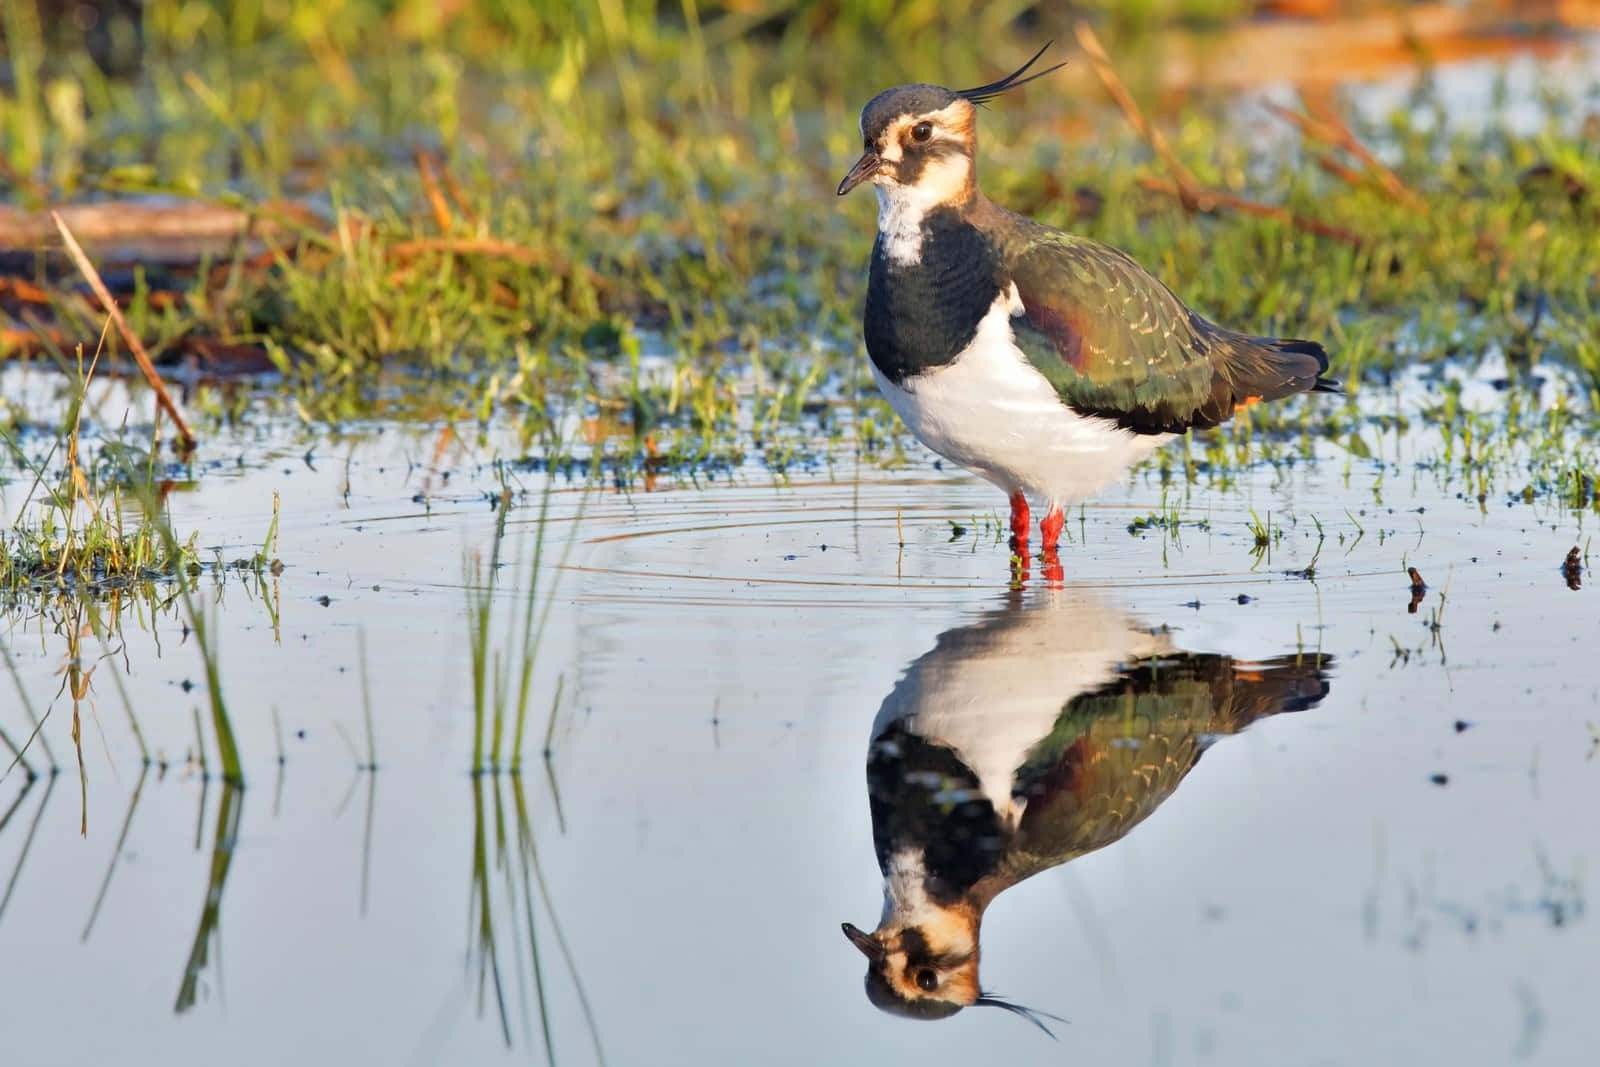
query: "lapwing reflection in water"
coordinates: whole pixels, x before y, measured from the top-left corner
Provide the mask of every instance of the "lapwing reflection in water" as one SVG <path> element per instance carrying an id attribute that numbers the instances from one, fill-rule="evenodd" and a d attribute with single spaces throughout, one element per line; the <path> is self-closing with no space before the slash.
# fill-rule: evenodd
<path id="1" fill-rule="evenodd" d="M 873 725 L 866 772 L 875 848 L 884 883 L 883 915 L 872 933 L 844 923 L 845 934 L 867 958 L 866 991 L 871 1003 L 888 1012 L 918 1019 L 945 1018 L 972 1004 L 1005 1008 L 1050 1032 L 1043 1019 L 1057 1017 L 1020 1006 L 984 990 L 979 979 L 979 931 L 984 911 L 999 893 L 1026 878 L 1119 840 L 1167 799 L 1213 741 L 1276 713 L 1312 708 L 1328 693 L 1330 657 L 1309 652 L 1254 662 L 1175 648 L 1170 634 L 1119 612 L 1088 591 L 1068 588 L 1042 603 L 1024 605 L 1019 598 L 973 624 L 944 632 L 933 649 L 914 661 L 884 702 Z"/>

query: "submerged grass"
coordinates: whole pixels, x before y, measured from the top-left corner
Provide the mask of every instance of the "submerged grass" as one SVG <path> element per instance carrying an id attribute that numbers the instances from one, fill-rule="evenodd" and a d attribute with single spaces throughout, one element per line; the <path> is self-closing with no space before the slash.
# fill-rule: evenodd
<path id="1" fill-rule="evenodd" d="M 17 438 L 0 428 L 0 446 L 28 481 L 26 491 L 7 528 L 0 528 L 0 599 L 64 588 L 99 594 L 135 583 L 194 575 L 200 570 L 192 536 L 186 543 L 163 535 L 164 520 L 148 521 L 138 498 L 160 499 L 159 441 L 153 439 L 146 450 L 128 446 L 100 447 L 93 461 L 87 458 L 82 438 L 84 411 L 100 353 L 86 359 L 80 347 L 73 368 L 75 376 L 71 397 L 50 449 L 41 457 L 32 457 Z"/>

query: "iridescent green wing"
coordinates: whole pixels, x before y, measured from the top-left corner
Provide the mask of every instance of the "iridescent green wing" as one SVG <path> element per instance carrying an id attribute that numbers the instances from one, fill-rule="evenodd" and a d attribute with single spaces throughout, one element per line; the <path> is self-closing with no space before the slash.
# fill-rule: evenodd
<path id="1" fill-rule="evenodd" d="M 1001 245 L 1001 261 L 1021 300 L 1022 314 L 1013 320 L 1018 346 L 1070 406 L 1081 413 L 1102 415 L 1127 428 L 1146 433 L 1176 433 L 1220 423 L 1248 404 L 1333 385 L 1318 378 L 1328 362 L 1319 344 L 1247 336 L 1218 328 L 1188 309 L 1169 289 L 1125 254 L 1104 244 L 1020 220 L 1014 238 Z"/>
<path id="2" fill-rule="evenodd" d="M 1016 791 L 1027 801 L 1017 837 L 1000 876 L 1008 884 L 1118 840 L 1165 801 L 1195 764 L 1207 744 L 1217 736 L 1236 733 L 1262 717 L 1314 707 L 1326 696 L 1332 657 L 1319 654 L 1289 656 L 1248 664 L 1215 654 L 1173 653 L 1128 666 L 1116 680 L 1068 700 L 1051 733 L 1039 741 L 1016 773 Z"/>

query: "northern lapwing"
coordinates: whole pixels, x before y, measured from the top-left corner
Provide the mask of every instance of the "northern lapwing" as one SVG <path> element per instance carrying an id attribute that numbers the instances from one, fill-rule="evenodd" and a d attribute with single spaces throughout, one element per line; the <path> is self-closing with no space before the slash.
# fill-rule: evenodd
<path id="1" fill-rule="evenodd" d="M 1167 800 L 1210 743 L 1268 715 L 1313 707 L 1328 693 L 1331 656 L 1306 653 L 1253 662 L 1175 649 L 1166 631 L 1152 629 L 1088 593 L 1069 589 L 1041 607 L 1010 606 L 940 636 L 933 649 L 914 661 L 878 711 L 869 745 L 866 772 L 875 853 L 883 879 L 883 912 L 872 933 L 844 922 L 844 934 L 868 958 L 865 983 L 868 1000 L 884 1011 L 920 1019 L 945 1018 L 971 1005 L 1004 1007 L 1046 1029 L 1046 1015 L 997 996 L 979 984 L 979 934 L 983 913 L 999 893 L 1029 877 L 1118 840 Z"/>
<path id="2" fill-rule="evenodd" d="M 875 185 L 879 208 L 864 315 L 865 342 L 879 387 L 901 419 L 930 450 L 982 476 L 1010 495 L 1012 550 L 1027 558 L 1030 498 L 1046 508 L 1040 527 L 1047 557 L 1055 553 L 1066 506 L 1092 496 L 1161 444 L 1189 430 L 1216 426 L 1252 404 L 1304 392 L 1337 392 L 1324 348 L 1317 342 L 1259 337 L 1219 327 L 1197 314 L 1129 256 L 1105 244 L 1043 225 L 998 206 L 985 197 L 976 180 L 976 107 L 1058 68 L 1023 77 L 1045 50 L 1000 81 L 960 91 L 929 84 L 902 85 L 874 96 L 860 114 L 863 153 L 837 188 L 841 197 L 865 181 Z"/>

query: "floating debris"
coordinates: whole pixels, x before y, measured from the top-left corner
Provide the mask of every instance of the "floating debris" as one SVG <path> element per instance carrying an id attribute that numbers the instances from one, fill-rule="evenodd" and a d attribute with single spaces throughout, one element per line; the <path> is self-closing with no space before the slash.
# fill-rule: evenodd
<path id="1" fill-rule="evenodd" d="M 1575 545 L 1567 555 L 1562 565 L 1562 572 L 1569 589 L 1575 591 L 1581 589 L 1583 567 L 1579 548 Z"/>
<path id="2" fill-rule="evenodd" d="M 1427 591 L 1427 585 L 1420 573 L 1415 567 L 1408 567 L 1407 572 L 1411 582 L 1411 599 L 1408 605 L 1408 614 L 1415 614 Z"/>

